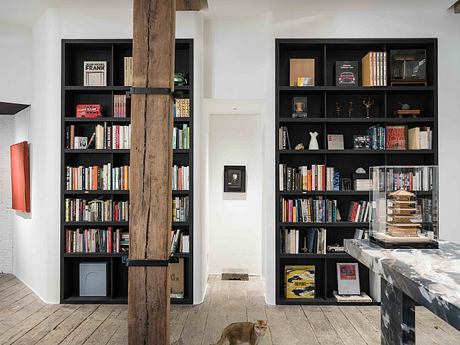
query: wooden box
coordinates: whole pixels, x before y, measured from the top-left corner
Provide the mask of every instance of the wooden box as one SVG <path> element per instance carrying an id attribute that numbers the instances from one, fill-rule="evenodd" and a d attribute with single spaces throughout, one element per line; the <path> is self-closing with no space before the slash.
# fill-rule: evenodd
<path id="1" fill-rule="evenodd" d="M 298 86 L 298 77 L 304 77 L 311 78 L 310 83 L 309 81 L 308 86 L 315 86 L 315 59 L 290 59 L 290 86 Z"/>

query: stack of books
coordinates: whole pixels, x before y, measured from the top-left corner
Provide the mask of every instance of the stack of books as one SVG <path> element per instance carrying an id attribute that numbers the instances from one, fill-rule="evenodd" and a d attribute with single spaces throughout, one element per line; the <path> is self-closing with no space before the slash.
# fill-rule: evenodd
<path id="1" fill-rule="evenodd" d="M 387 86 L 387 61 L 386 52 L 375 52 L 371 51 L 365 55 L 362 59 L 362 86 L 365 87 L 383 86 Z"/>
<path id="2" fill-rule="evenodd" d="M 172 203 L 172 210 L 173 222 L 184 222 L 188 221 L 189 215 L 189 197 L 187 196 L 185 197 L 177 197 L 173 198 Z"/>
<path id="3" fill-rule="evenodd" d="M 179 166 L 175 165 L 173 166 L 172 177 L 172 189 L 177 191 L 182 190 L 189 190 L 189 166 Z"/>
<path id="4" fill-rule="evenodd" d="M 432 131 L 430 127 L 415 127 L 408 130 L 408 150 L 432 150 Z"/>
<path id="5" fill-rule="evenodd" d="M 371 219 L 372 207 L 371 202 L 367 201 L 352 201 L 350 204 L 348 216 L 348 221 L 353 222 L 369 222 Z"/>
<path id="6" fill-rule="evenodd" d="M 65 198 L 65 222 L 79 222 L 112 221 L 113 204 L 112 200 L 100 200 L 98 199 L 88 200 L 80 198 Z"/>
<path id="7" fill-rule="evenodd" d="M 124 57 L 124 86 L 132 86 L 133 84 L 133 57 Z"/>
<path id="8" fill-rule="evenodd" d="M 113 117 L 120 118 L 126 118 L 127 116 L 127 98 L 126 94 L 121 94 L 119 95 L 114 95 L 113 108 Z"/>
<path id="9" fill-rule="evenodd" d="M 177 253 L 189 253 L 189 235 L 186 235 L 183 230 L 181 230 L 177 229 L 171 233 L 171 246 L 170 250 L 172 254 Z"/>
<path id="10" fill-rule="evenodd" d="M 340 188 L 340 172 L 335 171 L 334 167 L 326 167 L 326 165 L 320 164 L 313 164 L 310 168 L 307 166 L 301 166 L 297 168 L 288 167 L 287 164 L 279 164 L 279 187 L 280 191 L 338 191 Z"/>
<path id="11" fill-rule="evenodd" d="M 183 124 L 182 129 L 180 129 L 176 127 L 173 128 L 173 139 L 172 146 L 173 144 L 173 149 L 190 149 L 190 128 L 187 124 Z"/>
<path id="12" fill-rule="evenodd" d="M 68 229 L 65 230 L 66 246 L 66 253 L 115 253 L 128 251 L 129 245 L 129 234 L 117 228 L 114 232 L 110 226 L 107 230 L 103 229 L 82 229 L 84 228 Z"/>
<path id="13" fill-rule="evenodd" d="M 337 207 L 337 200 L 330 200 L 319 197 L 315 199 L 311 198 L 305 199 L 281 199 L 281 222 L 298 223 L 326 223 L 324 222 L 333 223 L 340 221 L 340 214 Z"/>
<path id="14" fill-rule="evenodd" d="M 313 253 L 322 254 L 326 253 L 326 228 L 309 228 L 304 231 L 296 229 L 283 229 L 283 236 L 282 247 L 283 253 L 288 254 Z"/>

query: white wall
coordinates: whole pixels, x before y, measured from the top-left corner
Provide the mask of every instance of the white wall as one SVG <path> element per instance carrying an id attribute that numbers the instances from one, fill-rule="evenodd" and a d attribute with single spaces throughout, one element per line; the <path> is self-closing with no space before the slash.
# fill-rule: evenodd
<path id="1" fill-rule="evenodd" d="M 231 268 L 247 270 L 249 274 L 261 275 L 262 246 L 261 238 L 262 234 L 261 222 L 262 208 L 262 180 L 262 129 L 260 125 L 260 115 L 215 115 L 211 114 L 209 132 L 209 265 L 209 274 L 221 274 L 225 268 Z M 246 165 L 246 193 L 223 193 L 223 187 L 224 165 Z"/>
<path id="2" fill-rule="evenodd" d="M 10 160 L 10 145 L 13 144 L 14 136 L 14 118 L 10 115 L 0 115 L 0 273 L 11 273 L 13 265 L 13 212 L 11 209 L 12 202 L 11 185 Z"/>

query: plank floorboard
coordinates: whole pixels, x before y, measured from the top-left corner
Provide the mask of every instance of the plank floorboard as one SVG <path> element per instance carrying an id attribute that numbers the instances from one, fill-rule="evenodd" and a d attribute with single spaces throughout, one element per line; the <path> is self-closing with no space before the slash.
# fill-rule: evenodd
<path id="1" fill-rule="evenodd" d="M 170 322 L 171 328 L 171 345 L 208 345 L 216 343 L 225 327 L 232 322 L 245 321 L 268 320 L 269 328 L 266 336 L 258 345 L 380 345 L 380 309 L 375 306 L 357 307 L 351 306 L 270 306 L 265 304 L 263 281 L 253 277 L 248 281 L 222 281 L 219 276 L 210 276 L 206 296 L 203 303 L 193 306 L 172 305 Z M 0 345 L 128 345 L 127 305 L 47 305 L 20 281 L 10 274 L 0 274 Z M 422 307 L 416 307 L 416 332 L 417 345 L 446 345 L 460 344 L 460 333 L 452 327 Z"/>

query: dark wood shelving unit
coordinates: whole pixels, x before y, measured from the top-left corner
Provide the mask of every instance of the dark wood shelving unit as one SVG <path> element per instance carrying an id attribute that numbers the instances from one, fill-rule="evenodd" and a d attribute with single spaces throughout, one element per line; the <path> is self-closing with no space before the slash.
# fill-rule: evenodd
<path id="1" fill-rule="evenodd" d="M 311 227 L 327 228 L 327 245 L 342 244 L 345 238 L 353 238 L 355 228 L 368 228 L 368 223 L 357 223 L 345 221 L 351 201 L 369 200 L 369 191 L 279 191 L 279 164 L 287 164 L 290 168 L 315 164 L 324 164 L 340 172 L 341 177 L 350 177 L 357 168 L 362 167 L 368 170 L 371 165 L 429 165 L 438 163 L 438 92 L 437 69 L 437 39 L 427 38 L 401 39 L 276 39 L 275 81 L 275 143 L 276 160 L 275 164 L 276 260 L 276 304 L 289 304 L 333 305 L 338 304 L 331 293 L 337 289 L 336 262 L 358 262 L 346 253 L 336 253 L 316 254 L 312 253 L 284 254 L 282 248 L 282 229 L 298 229 L 302 232 Z M 427 86 L 397 86 L 363 87 L 361 83 L 361 59 L 370 51 L 387 52 L 387 75 L 390 75 L 390 53 L 391 49 L 425 49 L 427 53 Z M 367 129 L 374 125 L 384 126 L 401 124 L 409 127 L 430 126 L 433 132 L 432 150 L 405 150 L 401 151 L 379 150 L 354 150 L 352 144 L 353 135 L 367 134 Z M 319 197 L 336 199 L 342 220 L 336 223 L 281 223 L 280 203 L 282 198 L 289 199 Z M 316 294 L 314 299 L 289 299 L 285 297 L 284 267 L 289 265 L 315 265 L 315 276 Z M 289 87 L 289 62 L 290 58 L 306 58 L 315 59 L 315 87 Z M 335 61 L 359 61 L 359 75 L 357 87 L 339 87 L 335 85 Z M 424 109 L 422 115 L 416 118 L 395 118 L 393 114 L 400 102 Z M 293 97 L 308 97 L 308 118 L 291 118 Z M 295 145 L 301 142 L 308 148 L 308 131 L 318 131 L 319 151 L 294 150 Z M 327 134 L 344 134 L 344 150 L 327 150 Z M 281 126 L 287 126 L 292 150 L 280 150 L 278 131 Z M 366 267 L 359 263 L 361 290 L 369 295 L 369 273 Z M 368 97 L 374 98 L 376 104 L 371 118 L 366 118 L 364 108 L 360 108 L 361 100 Z M 354 102 L 355 110 L 351 118 L 346 116 L 346 106 L 349 100 Z M 342 117 L 337 117 L 335 111 L 335 101 L 343 105 Z M 373 303 L 349 303 L 357 305 L 377 304 Z M 425 192 L 415 192 L 421 196 Z"/>
<path id="2" fill-rule="evenodd" d="M 66 165 L 99 165 L 110 163 L 114 166 L 130 165 L 130 149 L 69 149 L 65 147 L 65 130 L 67 125 L 75 125 L 82 128 L 85 133 L 91 131 L 94 126 L 106 122 L 109 126 L 113 124 L 128 125 L 131 121 L 128 108 L 126 118 L 113 117 L 113 96 L 129 93 L 130 87 L 124 86 L 124 57 L 132 55 L 132 39 L 102 40 L 62 40 L 61 135 L 61 296 L 60 303 L 105 303 L 110 304 L 127 303 L 128 287 L 128 270 L 125 263 L 128 253 L 65 253 L 65 230 L 79 228 L 106 228 L 129 230 L 129 222 L 65 222 L 65 198 L 84 198 L 88 200 L 99 198 L 106 200 L 123 201 L 129 200 L 129 191 L 125 190 L 70 191 L 66 190 Z M 173 164 L 190 166 L 190 191 L 173 191 L 173 196 L 188 196 L 190 204 L 188 221 L 172 223 L 172 230 L 180 229 L 190 236 L 190 253 L 175 253 L 172 257 L 184 260 L 184 298 L 171 298 L 171 303 L 186 304 L 193 304 L 193 88 L 193 39 L 176 39 L 176 71 L 188 74 L 189 85 L 175 87 L 176 98 L 190 98 L 190 118 L 174 118 L 174 125 L 180 127 L 186 123 L 190 128 L 190 150 L 173 150 Z M 81 262 L 108 262 L 107 281 L 107 297 L 87 297 L 79 296 L 79 276 L 78 267 Z M 83 86 L 83 61 L 107 61 L 107 86 L 91 87 Z M 75 106 L 80 103 L 100 104 L 104 107 L 103 118 L 76 118 L 75 113 Z"/>

